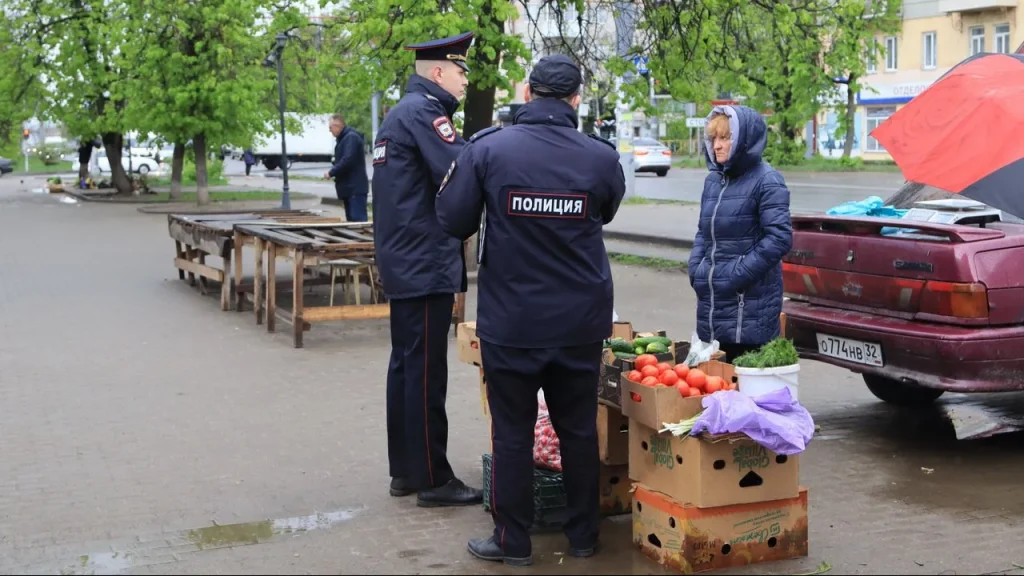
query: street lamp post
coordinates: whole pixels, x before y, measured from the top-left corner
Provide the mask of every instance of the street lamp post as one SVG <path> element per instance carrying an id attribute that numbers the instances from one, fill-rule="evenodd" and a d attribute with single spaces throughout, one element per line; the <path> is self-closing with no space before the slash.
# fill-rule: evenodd
<path id="1" fill-rule="evenodd" d="M 281 209 L 290 210 L 290 199 L 288 173 L 288 160 L 286 142 L 285 109 L 285 95 L 283 83 L 283 53 L 287 40 L 287 34 L 277 34 L 274 55 L 276 62 L 279 98 L 279 110 L 281 137 L 281 157 L 280 166 L 282 170 L 283 178 L 283 188 Z"/>

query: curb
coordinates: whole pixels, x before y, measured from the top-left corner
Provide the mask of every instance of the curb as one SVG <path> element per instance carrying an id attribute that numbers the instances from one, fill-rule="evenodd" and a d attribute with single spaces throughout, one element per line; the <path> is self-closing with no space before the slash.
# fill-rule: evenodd
<path id="1" fill-rule="evenodd" d="M 614 240 L 638 243 L 644 243 L 689 250 L 693 248 L 695 242 L 691 239 L 675 238 L 638 233 L 608 230 L 606 228 L 603 232 L 603 237 L 608 240 Z"/>
<path id="2" fill-rule="evenodd" d="M 255 200 L 251 201 L 235 201 L 213 202 L 206 206 L 201 207 L 193 203 L 148 203 L 149 205 L 138 207 L 138 212 L 146 214 L 207 214 L 244 213 L 254 210 L 273 209 L 280 208 L 281 204 L 279 200 Z M 305 198 L 296 198 L 292 196 L 292 209 L 302 209 L 315 207 L 320 204 L 317 197 Z M 112 204 L 117 202 L 108 202 Z"/>

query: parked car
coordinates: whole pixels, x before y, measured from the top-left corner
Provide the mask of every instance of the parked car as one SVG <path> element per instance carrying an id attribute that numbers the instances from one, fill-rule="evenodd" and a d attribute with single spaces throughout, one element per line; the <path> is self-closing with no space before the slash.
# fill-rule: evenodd
<path id="1" fill-rule="evenodd" d="M 1018 265 L 1024 255 L 1024 221 L 978 203 L 962 200 L 919 201 L 903 219 L 894 219 L 808 215 L 793 216 L 793 246 L 783 262 L 787 338 L 792 338 L 801 356 L 848 369 L 861 374 L 869 390 L 882 401 L 910 406 L 932 402 L 945 392 L 998 392 L 1024 389 L 1024 267 Z"/>
<path id="2" fill-rule="evenodd" d="M 12 173 L 14 170 L 13 161 L 6 158 L 0 157 L 0 175 Z"/>
<path id="3" fill-rule="evenodd" d="M 635 172 L 655 172 L 660 177 L 666 176 L 672 164 L 671 150 L 659 141 L 649 138 L 639 138 L 634 138 L 634 160 Z M 617 146 L 617 138 L 610 138 L 610 142 Z"/>
<path id="4" fill-rule="evenodd" d="M 127 154 L 122 154 L 122 165 L 124 170 L 128 172 L 130 164 L 133 172 L 143 175 L 151 173 L 164 173 L 164 162 L 159 162 L 154 158 L 147 156 L 137 156 L 133 154 L 130 160 Z M 104 150 L 97 150 L 95 152 L 99 169 L 101 173 L 109 173 L 111 170 L 109 160 Z M 73 171 L 77 172 L 79 168 L 79 164 L 76 157 L 72 167 Z"/>

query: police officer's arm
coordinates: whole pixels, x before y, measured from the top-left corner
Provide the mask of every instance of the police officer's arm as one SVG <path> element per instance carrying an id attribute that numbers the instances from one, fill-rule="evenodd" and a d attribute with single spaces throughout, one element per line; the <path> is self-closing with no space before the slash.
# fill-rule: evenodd
<path id="1" fill-rule="evenodd" d="M 612 221 L 618 210 L 625 194 L 626 190 L 625 176 L 621 165 L 616 157 L 615 162 L 615 168 L 609 179 L 609 198 L 603 209 L 602 215 L 604 224 L 608 224 Z"/>
<path id="2" fill-rule="evenodd" d="M 435 201 L 435 208 L 441 228 L 449 235 L 461 240 L 466 240 L 476 233 L 479 227 L 481 215 L 484 205 L 484 191 L 481 185 L 482 176 L 478 171 L 474 156 L 474 146 L 467 145 L 451 165 L 437 194 Z"/>
<path id="3" fill-rule="evenodd" d="M 424 106 L 414 116 L 414 125 L 409 127 L 410 134 L 430 170 L 435 188 L 439 187 L 452 163 L 467 143 L 456 133 L 454 125 L 445 115 L 442 107 L 438 106 Z"/>

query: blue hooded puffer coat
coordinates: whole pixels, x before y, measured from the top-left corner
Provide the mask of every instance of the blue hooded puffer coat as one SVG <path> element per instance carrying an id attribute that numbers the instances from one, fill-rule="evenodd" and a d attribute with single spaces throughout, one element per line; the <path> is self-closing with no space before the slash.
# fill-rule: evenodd
<path id="1" fill-rule="evenodd" d="M 764 344 L 779 336 L 783 291 L 781 260 L 793 245 L 790 215 L 790 194 L 780 173 L 761 159 L 767 140 L 767 128 L 763 119 L 755 110 L 741 106 L 716 106 L 707 119 L 723 114 L 728 115 L 732 138 L 731 153 L 724 165 L 715 163 L 712 140 L 706 139 L 706 156 L 710 173 L 705 180 L 701 203 L 699 226 L 689 261 L 689 279 L 698 296 L 697 330 L 700 340 L 754 346 Z"/>

